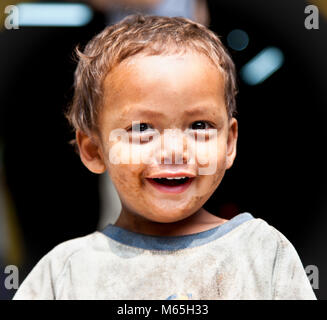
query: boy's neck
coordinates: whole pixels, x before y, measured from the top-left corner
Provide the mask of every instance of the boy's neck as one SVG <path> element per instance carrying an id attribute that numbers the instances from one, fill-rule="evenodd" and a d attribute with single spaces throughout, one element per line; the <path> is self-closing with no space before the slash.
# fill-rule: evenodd
<path id="1" fill-rule="evenodd" d="M 149 235 L 160 236 L 176 236 L 183 235 L 192 234 L 208 230 L 213 228 L 226 222 L 227 220 L 216 216 L 210 213 L 203 208 L 199 209 L 196 213 L 185 219 L 172 223 L 164 223 L 154 222 L 146 219 L 138 215 L 129 212 L 123 208 L 120 215 L 118 219 L 114 225 L 133 232 Z"/>

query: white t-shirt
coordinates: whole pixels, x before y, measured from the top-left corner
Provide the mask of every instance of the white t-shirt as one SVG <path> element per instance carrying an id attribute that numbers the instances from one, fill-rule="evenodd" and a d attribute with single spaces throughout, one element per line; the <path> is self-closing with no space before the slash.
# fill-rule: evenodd
<path id="1" fill-rule="evenodd" d="M 23 282 L 16 293 L 13 299 L 112 299 L 141 300 L 190 299 L 201 300 L 238 299 L 316 299 L 315 295 L 296 250 L 283 234 L 259 218 L 254 218 L 250 213 L 242 213 L 223 224 L 212 229 L 194 234 L 168 237 L 147 235 L 131 232 L 111 224 L 102 231 L 97 231 L 88 235 L 61 243 L 44 256 L 37 264 Z"/>

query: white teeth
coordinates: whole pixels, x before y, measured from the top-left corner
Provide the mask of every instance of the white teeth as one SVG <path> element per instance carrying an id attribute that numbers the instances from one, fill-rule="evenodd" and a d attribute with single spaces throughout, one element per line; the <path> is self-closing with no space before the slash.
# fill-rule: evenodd
<path id="1" fill-rule="evenodd" d="M 168 178 L 164 178 L 169 180 L 178 179 L 176 180 L 187 178 L 185 177 L 166 177 Z"/>

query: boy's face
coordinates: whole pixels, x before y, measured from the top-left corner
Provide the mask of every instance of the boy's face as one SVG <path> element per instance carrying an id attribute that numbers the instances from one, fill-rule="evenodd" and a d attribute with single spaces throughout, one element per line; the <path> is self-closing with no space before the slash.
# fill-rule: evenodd
<path id="1" fill-rule="evenodd" d="M 104 105 L 99 117 L 99 127 L 101 134 L 101 147 L 99 151 L 104 164 L 103 168 L 107 169 L 122 201 L 123 212 L 157 222 L 172 223 L 187 218 L 199 210 L 212 194 L 220 183 L 226 170 L 232 165 L 236 152 L 237 122 L 234 118 L 228 119 L 224 96 L 224 80 L 222 74 L 212 65 L 207 57 L 196 53 L 190 53 L 166 56 L 134 56 L 122 62 L 109 73 L 104 82 Z M 126 133 L 117 137 L 116 132 Z M 138 128 L 135 122 L 141 123 Z M 135 135 L 132 140 L 132 129 Z"/>

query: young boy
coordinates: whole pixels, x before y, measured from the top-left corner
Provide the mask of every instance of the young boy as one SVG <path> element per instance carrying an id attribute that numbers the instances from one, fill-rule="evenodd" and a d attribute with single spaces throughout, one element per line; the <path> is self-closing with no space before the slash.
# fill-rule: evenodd
<path id="1" fill-rule="evenodd" d="M 129 17 L 117 24 L 107 28 L 88 43 L 83 54 L 78 51 L 80 59 L 75 76 L 75 95 L 67 116 L 76 131 L 76 140 L 81 160 L 90 171 L 100 174 L 108 171 L 120 197 L 123 209 L 116 223 L 108 225 L 104 230 L 60 244 L 43 257 L 27 277 L 13 299 L 316 299 L 298 255 L 291 243 L 278 231 L 261 219 L 244 212 L 227 221 L 206 211 L 203 206 L 219 185 L 226 170 L 232 166 L 235 157 L 238 128 L 234 117 L 236 88 L 234 64 L 217 36 L 203 26 L 186 19 L 136 15 Z"/>

